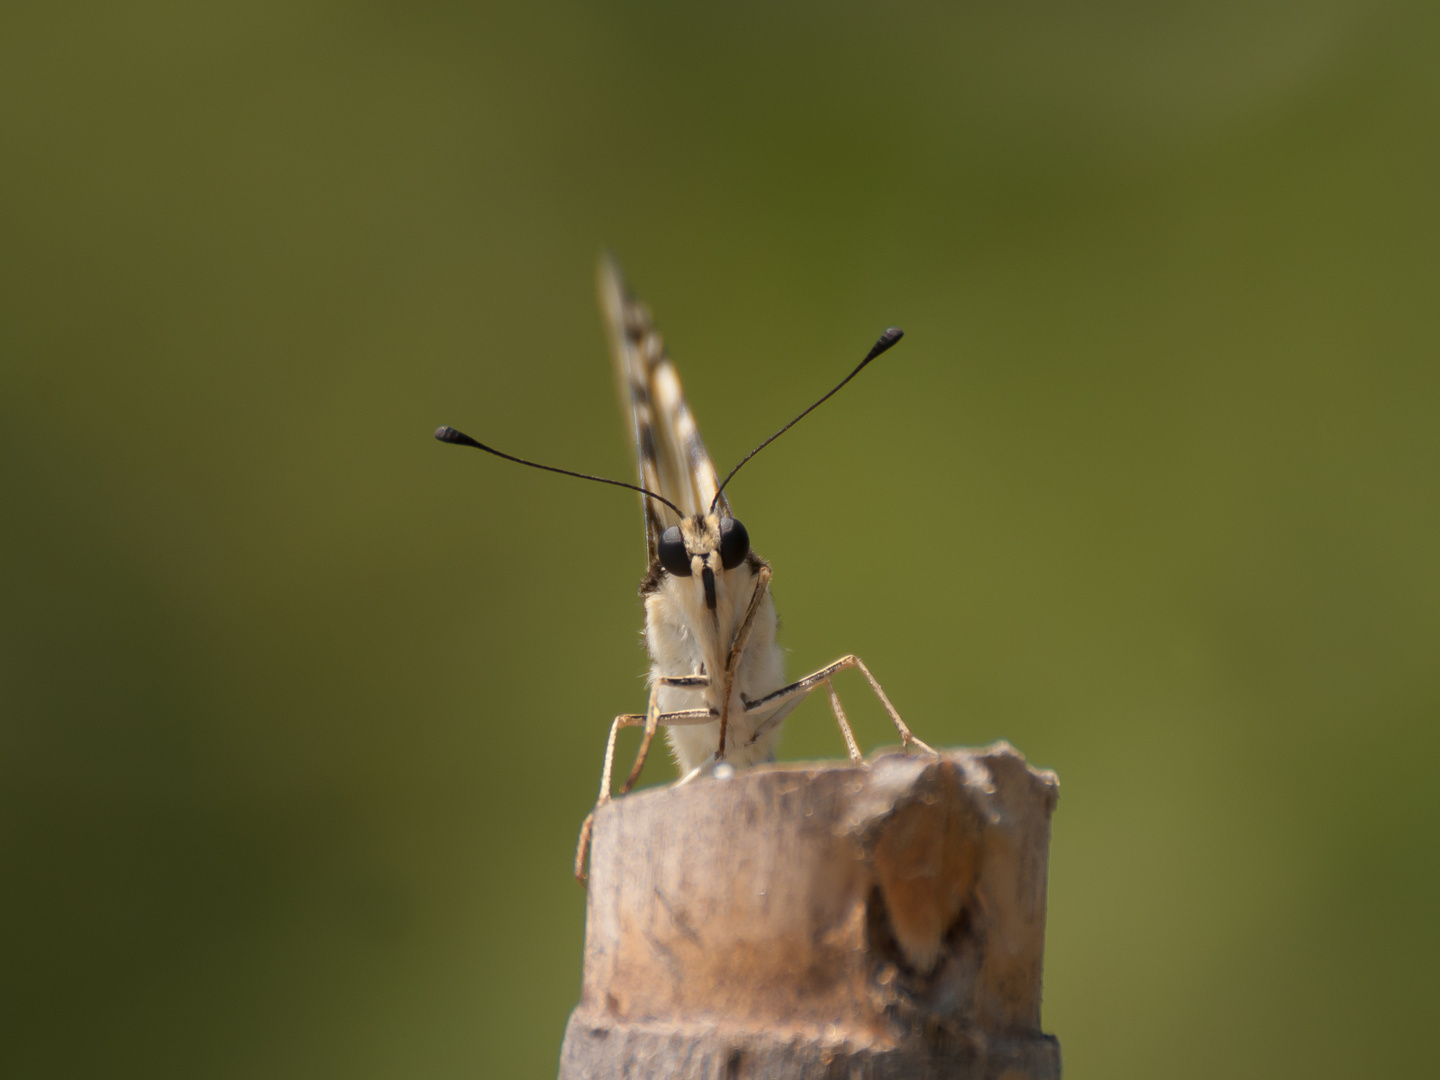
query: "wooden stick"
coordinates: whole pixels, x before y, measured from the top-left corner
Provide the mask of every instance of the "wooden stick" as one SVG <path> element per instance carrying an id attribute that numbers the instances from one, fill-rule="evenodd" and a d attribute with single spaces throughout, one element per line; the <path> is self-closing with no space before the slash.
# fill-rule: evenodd
<path id="1" fill-rule="evenodd" d="M 931 756 L 881 755 L 868 768 L 842 764 L 767 766 L 616 799 L 598 808 L 594 818 L 582 999 L 570 1018 L 561 1055 L 560 1080 L 695 1078 L 721 1080 L 831 1077 L 1059 1080 L 1059 1044 L 1039 1027 L 1049 821 L 1059 790 L 1054 774 L 1034 770 L 1005 742 L 982 749 Z"/>

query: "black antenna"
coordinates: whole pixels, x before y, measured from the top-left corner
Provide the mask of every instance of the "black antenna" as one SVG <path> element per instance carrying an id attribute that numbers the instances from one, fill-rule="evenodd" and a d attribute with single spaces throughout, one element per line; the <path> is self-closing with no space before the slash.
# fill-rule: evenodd
<path id="1" fill-rule="evenodd" d="M 684 512 L 672 502 L 659 495 L 640 486 L 620 481 L 558 468 L 515 457 L 485 445 L 460 431 L 448 426 L 440 426 L 433 435 L 439 441 L 452 444 L 473 447 L 509 461 L 547 471 L 633 490 L 667 505 L 681 517 L 685 517 Z"/>
<path id="2" fill-rule="evenodd" d="M 884 332 L 857 367 L 826 394 L 761 443 L 750 452 L 733 468 L 720 485 L 710 507 L 712 514 L 727 484 L 749 460 L 841 389 L 872 361 L 897 343 L 905 334 L 899 327 L 891 327 Z"/>

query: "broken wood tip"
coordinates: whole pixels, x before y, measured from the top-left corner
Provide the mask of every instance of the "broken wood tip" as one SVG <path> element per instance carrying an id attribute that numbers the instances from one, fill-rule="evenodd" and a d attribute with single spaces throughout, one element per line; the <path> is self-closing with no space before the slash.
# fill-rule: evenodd
<path id="1" fill-rule="evenodd" d="M 560 1080 L 690 1077 L 761 1080 L 832 1077 L 1058 1080 L 1059 1043 L 1039 1028 L 1050 817 L 1058 797 L 1058 781 L 1003 742 L 982 749 L 945 751 L 937 757 L 884 754 L 864 768 L 838 763 L 772 765 L 636 794 L 604 804 L 594 817 L 582 996 L 568 1023 L 560 1064 Z"/>

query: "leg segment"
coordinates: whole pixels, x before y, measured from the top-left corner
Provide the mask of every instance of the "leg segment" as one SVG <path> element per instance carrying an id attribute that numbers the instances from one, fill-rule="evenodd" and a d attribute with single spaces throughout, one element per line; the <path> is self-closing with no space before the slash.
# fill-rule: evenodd
<path id="1" fill-rule="evenodd" d="M 856 764 L 862 764 L 864 760 L 849 725 L 839 698 L 830 679 L 826 679 L 825 684 L 830 700 L 833 712 L 845 741 L 851 761 Z"/>
<path id="2" fill-rule="evenodd" d="M 645 718 L 645 728 L 641 746 L 631 770 L 620 791 L 621 795 L 629 793 L 638 779 L 647 757 L 660 717 L 658 702 L 658 693 L 661 686 L 669 686 L 703 688 L 709 686 L 709 677 L 703 674 L 690 676 L 663 676 L 658 678 L 652 687 L 649 704 Z M 603 789 L 608 792 L 608 786 Z"/>
<path id="3" fill-rule="evenodd" d="M 727 744 L 728 706 L 739 661 L 749 637 L 758 610 L 768 590 L 768 584 L 771 578 L 771 569 L 763 564 L 758 573 L 755 587 L 745 615 L 737 631 L 726 663 L 720 707 L 721 712 L 718 745 L 718 759 L 724 759 Z"/>
<path id="4" fill-rule="evenodd" d="M 636 726 L 646 722 L 646 716 L 633 714 L 621 714 L 614 718 L 607 739 L 598 798 L 595 806 L 582 823 L 575 856 L 574 875 L 582 884 L 586 881 L 585 866 L 596 809 L 610 799 L 614 751 L 619 730 L 625 727 Z"/>
<path id="5" fill-rule="evenodd" d="M 614 718 L 607 740 L 597 806 L 611 799 L 613 762 L 618 733 L 622 728 L 641 725 L 647 723 L 647 716 L 642 714 L 621 714 Z"/>
<path id="6" fill-rule="evenodd" d="M 747 705 L 746 713 L 763 712 L 797 697 L 803 697 L 823 683 L 828 685 L 833 675 L 847 668 L 856 668 L 864 675 L 882 704 L 901 738 L 903 748 L 912 745 L 932 755 L 937 752 L 915 736 L 901 718 L 877 681 L 859 658 L 853 655 L 847 655 L 820 670 Z M 775 721 L 767 721 L 756 727 L 752 741 L 769 730 Z M 853 736 L 846 740 L 853 745 Z M 848 725 L 844 725 L 844 730 L 848 731 Z M 832 699 L 835 693 L 831 687 Z"/>
<path id="7" fill-rule="evenodd" d="M 658 725 L 659 712 L 658 701 L 660 683 L 658 679 L 651 687 L 642 742 L 631 770 L 621 789 L 621 795 L 629 793 L 638 779 L 649 751 L 650 745 Z M 608 786 L 605 790 L 608 795 Z"/>
<path id="8" fill-rule="evenodd" d="M 586 880 L 585 863 L 596 811 L 612 798 L 611 793 L 614 751 L 619 730 L 631 726 L 676 725 L 704 724 L 714 721 L 718 715 L 713 709 L 696 709 L 657 714 L 654 709 L 655 694 L 652 690 L 652 709 L 646 714 L 622 714 L 614 717 L 607 740 L 599 794 L 594 808 L 583 821 L 577 846 L 574 871 L 577 879 L 583 884 Z M 643 761 L 643 746 L 642 755 L 633 771 L 637 776 Z"/>

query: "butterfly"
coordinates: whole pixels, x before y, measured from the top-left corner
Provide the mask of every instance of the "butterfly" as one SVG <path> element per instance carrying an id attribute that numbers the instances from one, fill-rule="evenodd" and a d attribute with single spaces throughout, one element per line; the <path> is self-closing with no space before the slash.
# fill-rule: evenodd
<path id="1" fill-rule="evenodd" d="M 899 733 L 903 747 L 936 753 L 912 733 L 861 659 L 849 654 L 795 682 L 785 680 L 783 651 L 776 641 L 777 618 L 770 587 L 772 568 L 751 548 L 748 530 L 734 514 L 725 490 L 738 471 L 763 449 L 843 387 L 904 335 L 897 327 L 886 330 L 855 369 L 826 394 L 753 449 L 721 480 L 702 440 L 676 371 L 647 307 L 631 297 L 617 263 L 607 257 L 599 262 L 598 287 L 622 403 L 634 441 L 638 484 L 543 465 L 496 450 L 447 425 L 434 432 L 439 441 L 472 447 L 523 465 L 634 490 L 641 495 L 648 566 L 640 587 L 645 613 L 644 640 L 651 659 L 647 710 L 615 716 L 607 737 L 598 802 L 582 825 L 574 869 L 581 882 L 595 813 L 611 798 L 617 733 L 629 726 L 644 728 L 639 752 L 619 794 L 627 794 L 638 780 L 658 728 L 663 727 L 683 783 L 709 769 L 718 771 L 773 761 L 782 721 L 810 692 L 824 685 L 852 763 L 864 762 L 831 679 L 838 673 L 854 667 L 866 678 Z"/>

